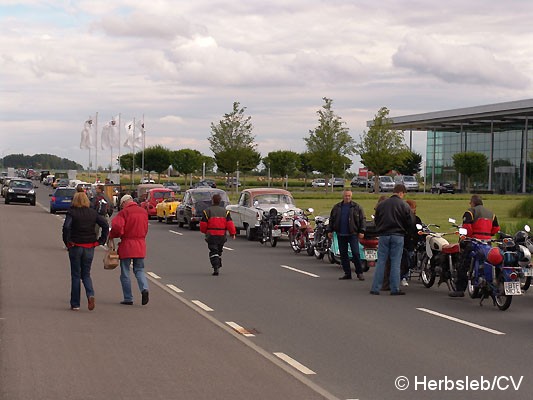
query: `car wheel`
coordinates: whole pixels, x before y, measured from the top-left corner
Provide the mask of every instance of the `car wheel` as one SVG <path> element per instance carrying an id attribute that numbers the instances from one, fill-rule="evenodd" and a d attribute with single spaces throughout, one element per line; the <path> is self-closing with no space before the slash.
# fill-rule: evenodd
<path id="1" fill-rule="evenodd" d="M 178 227 L 183 228 L 184 224 L 184 222 L 183 221 L 179 221 L 178 223 Z"/>
<path id="2" fill-rule="evenodd" d="M 189 230 L 194 231 L 196 227 L 196 224 L 192 222 L 190 222 L 188 223 L 189 229 Z"/>
<path id="3" fill-rule="evenodd" d="M 30 206 L 36 206 L 36 201 L 34 200 L 33 201 L 32 200 L 30 204 L 32 205 Z"/>
<path id="4" fill-rule="evenodd" d="M 54 208 L 50 207 L 50 212 L 51 214 L 55 214 L 56 212 L 56 210 Z"/>
<path id="5" fill-rule="evenodd" d="M 171 224 L 172 220 L 172 217 L 169 217 L 169 216 L 165 214 L 165 216 L 164 220 L 166 224 Z"/>
<path id="6" fill-rule="evenodd" d="M 5 200 L 5 204 L 9 204 L 10 202 L 9 198 L 6 197 Z"/>
<path id="7" fill-rule="evenodd" d="M 162 222 L 163 218 L 162 218 L 158 216 L 157 217 L 158 222 Z"/>
<path id="8" fill-rule="evenodd" d="M 248 225 L 246 227 L 246 239 L 250 241 L 253 241 L 255 238 L 254 230 Z"/>

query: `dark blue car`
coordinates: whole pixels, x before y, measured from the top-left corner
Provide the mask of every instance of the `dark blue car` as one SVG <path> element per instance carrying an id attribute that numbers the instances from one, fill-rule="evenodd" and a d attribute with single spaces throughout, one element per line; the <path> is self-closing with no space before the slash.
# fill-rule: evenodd
<path id="1" fill-rule="evenodd" d="M 50 195 L 51 199 L 50 200 L 50 213 L 54 214 L 58 211 L 64 211 L 68 210 L 71 206 L 72 201 L 73 197 L 76 192 L 76 188 L 59 187 Z"/>

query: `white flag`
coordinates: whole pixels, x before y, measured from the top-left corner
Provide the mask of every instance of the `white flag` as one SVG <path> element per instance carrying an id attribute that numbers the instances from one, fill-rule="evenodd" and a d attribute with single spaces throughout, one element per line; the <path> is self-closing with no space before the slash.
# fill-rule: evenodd
<path id="1" fill-rule="evenodd" d="M 110 123 L 108 122 L 103 126 L 101 134 L 101 149 L 104 150 L 110 147 L 111 147 L 110 142 Z"/>
<path id="2" fill-rule="evenodd" d="M 120 129 L 119 124 L 119 117 L 117 114 L 117 116 L 113 118 L 110 122 L 109 139 L 110 146 L 113 148 L 118 148 L 120 145 L 120 141 L 119 136 L 120 134 L 119 129 Z"/>
<path id="3" fill-rule="evenodd" d="M 134 134 L 135 146 L 138 147 L 142 148 L 144 144 L 144 140 L 145 130 L 144 121 L 138 120 L 135 125 L 135 132 Z"/>
<path id="4" fill-rule="evenodd" d="M 134 136 L 135 126 L 134 121 L 131 121 L 125 124 L 126 132 L 126 139 L 123 145 L 126 147 L 133 148 L 135 144 Z"/>
<path id="5" fill-rule="evenodd" d="M 81 133 L 80 149 L 87 149 L 94 148 L 96 143 L 94 135 L 94 123 L 92 117 L 88 117 L 90 118 L 84 122 L 84 128 Z"/>

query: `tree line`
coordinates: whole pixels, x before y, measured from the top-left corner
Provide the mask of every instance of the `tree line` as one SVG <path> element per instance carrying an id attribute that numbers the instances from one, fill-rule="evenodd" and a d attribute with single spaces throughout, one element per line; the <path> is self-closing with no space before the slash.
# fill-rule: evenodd
<path id="1" fill-rule="evenodd" d="M 82 170 L 83 166 L 73 161 L 50 154 L 36 154 L 31 156 L 22 154 L 13 154 L 5 156 L 1 161 L 4 169 L 9 167 L 27 169 L 29 168 L 47 170 L 66 170 L 70 169 L 75 170 Z"/>

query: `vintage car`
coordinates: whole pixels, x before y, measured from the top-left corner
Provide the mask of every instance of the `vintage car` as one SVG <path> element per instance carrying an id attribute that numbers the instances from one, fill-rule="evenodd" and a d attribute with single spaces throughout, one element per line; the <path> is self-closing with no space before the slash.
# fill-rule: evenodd
<path id="1" fill-rule="evenodd" d="M 149 190 L 146 194 L 145 200 L 140 203 L 140 206 L 146 210 L 148 214 L 148 218 L 156 217 L 157 213 L 156 212 L 156 208 L 157 204 L 169 198 L 174 197 L 174 193 L 172 190 L 165 188 L 155 188 Z"/>
<path id="2" fill-rule="evenodd" d="M 194 230 L 199 224 L 201 220 L 203 211 L 212 204 L 212 198 L 214 194 L 219 194 L 221 197 L 221 201 L 220 205 L 223 207 L 229 206 L 229 199 L 226 192 L 224 190 L 208 187 L 201 187 L 203 188 L 188 189 L 185 193 L 182 201 L 177 210 L 176 220 L 180 228 L 187 224 L 190 230 Z"/>
<path id="3" fill-rule="evenodd" d="M 181 202 L 178 198 L 170 197 L 161 202 L 156 205 L 156 214 L 158 222 L 162 222 L 163 221 L 168 224 L 172 222 L 172 221 L 176 219 L 177 208 Z"/>
<path id="4" fill-rule="evenodd" d="M 280 213 L 284 214 L 282 219 L 280 227 L 283 233 L 292 227 L 292 219 L 286 214 L 290 211 L 301 212 L 296 206 L 293 198 L 290 192 L 284 189 L 270 188 L 251 188 L 242 191 L 237 204 L 227 206 L 226 209 L 230 211 L 234 223 L 238 232 L 243 229 L 246 233 L 247 240 L 254 240 L 261 221 L 262 212 L 274 208 Z"/>

